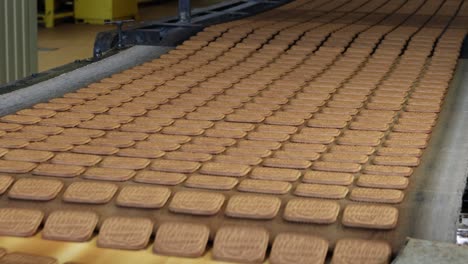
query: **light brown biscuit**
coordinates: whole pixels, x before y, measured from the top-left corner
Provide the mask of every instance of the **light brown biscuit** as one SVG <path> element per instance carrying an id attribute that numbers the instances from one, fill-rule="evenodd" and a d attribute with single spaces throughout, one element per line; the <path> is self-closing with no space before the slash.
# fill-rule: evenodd
<path id="1" fill-rule="evenodd" d="M 285 116 L 281 116 L 277 114 L 267 118 L 264 123 L 266 124 L 277 125 L 295 126 L 299 126 L 303 124 L 304 123 L 304 119 L 299 117 Z"/>
<path id="2" fill-rule="evenodd" d="M 113 168 L 124 169 L 137 170 L 146 168 L 150 163 L 149 159 L 140 158 L 118 157 L 104 157 L 99 166 L 107 168 Z"/>
<path id="3" fill-rule="evenodd" d="M 7 123 L 1 123 L 0 121 L 0 129 L 1 131 L 12 132 L 17 131 L 23 128 L 23 126 L 19 124 Z"/>
<path id="4" fill-rule="evenodd" d="M 24 253 L 15 252 L 7 254 L 1 258 L 0 263 L 5 264 L 20 264 L 18 263 L 25 264 L 58 264 L 59 262 L 55 258 L 30 254 Z"/>
<path id="5" fill-rule="evenodd" d="M 407 156 L 414 157 L 419 157 L 423 154 L 422 153 L 421 149 L 417 148 L 407 148 L 389 147 L 382 147 L 377 150 L 377 155 L 386 156 L 400 156 L 409 157 Z"/>
<path id="6" fill-rule="evenodd" d="M 38 175 L 49 176 L 60 177 L 64 177 L 68 178 L 75 177 L 81 174 L 85 171 L 85 167 L 73 165 L 50 164 L 49 164 L 43 163 L 36 167 L 32 172 L 32 174 Z"/>
<path id="7" fill-rule="evenodd" d="M 188 152 L 200 153 L 213 154 L 219 154 L 225 151 L 225 147 L 212 145 L 204 145 L 192 144 L 188 143 L 190 144 L 184 144 L 180 149 L 181 151 Z"/>
<path id="8" fill-rule="evenodd" d="M 268 232 L 264 229 L 259 227 L 246 227 L 224 226 L 219 228 L 215 236 L 213 250 L 213 257 L 219 260 L 240 262 L 255 263 L 263 262 L 265 258 L 266 252 L 268 246 L 269 236 Z"/>
<path id="9" fill-rule="evenodd" d="M 253 130 L 255 127 L 255 125 L 247 123 L 241 123 L 223 122 L 217 122 L 216 121 L 215 126 L 217 129 L 228 130 L 240 130 L 245 132 Z"/>
<path id="10" fill-rule="evenodd" d="M 20 124 L 27 125 L 31 124 L 35 124 L 41 121 L 42 119 L 38 117 L 33 116 L 29 116 L 19 115 L 11 114 L 13 115 L 7 115 L 0 118 L 0 121 L 7 123 Z"/>
<path id="11" fill-rule="evenodd" d="M 333 185 L 345 185 L 343 186 L 349 185 L 353 182 L 354 178 L 353 174 L 347 173 L 334 172 L 318 171 L 307 171 L 304 175 L 302 181 L 306 183 L 328 184 Z"/>
<path id="12" fill-rule="evenodd" d="M 291 263 L 302 264 L 321 264 L 325 262 L 328 249 L 328 241 L 318 237 L 294 233 L 281 233 L 276 236 L 272 246 L 269 261 L 273 264 L 287 264 Z"/>
<path id="13" fill-rule="evenodd" d="M 225 199 L 224 195 L 217 193 L 206 192 L 192 191 L 178 191 L 174 196 L 169 206 L 169 210 L 176 213 L 182 213 L 196 215 L 213 215 L 219 212 L 220 209 L 223 204 Z"/>
<path id="14" fill-rule="evenodd" d="M 3 158 L 6 160 L 22 161 L 31 162 L 44 162 L 48 160 L 54 156 L 53 152 L 46 151 L 26 150 L 21 150 L 17 149 L 19 150 L 10 150 Z"/>
<path id="15" fill-rule="evenodd" d="M 30 125 L 26 126 L 20 131 L 25 132 L 34 133 L 38 133 L 46 135 L 56 135 L 61 133 L 65 130 L 63 128 L 59 127 L 46 126 L 34 125 Z"/>
<path id="16" fill-rule="evenodd" d="M 44 239 L 65 241 L 82 242 L 86 241 L 90 239 L 98 222 L 98 215 L 92 212 L 86 211 L 58 210 L 60 211 L 55 211 L 50 214 L 47 219 L 42 232 L 42 236 Z"/>
<path id="17" fill-rule="evenodd" d="M 130 185 L 122 188 L 122 189 L 117 197 L 116 202 L 117 205 L 126 207 L 145 208 L 159 208 L 163 207 L 166 203 L 171 193 L 169 189 L 165 187 L 160 187 L 141 185 Z"/>
<path id="18" fill-rule="evenodd" d="M 102 158 L 100 156 L 94 155 L 83 154 L 65 153 L 59 153 L 55 155 L 55 156 L 51 161 L 51 163 L 58 164 L 70 165 L 85 166 L 91 166 L 95 165 L 100 162 Z"/>
<path id="19" fill-rule="evenodd" d="M 225 210 L 225 214 L 231 217 L 238 218 L 263 219 L 273 219 L 277 214 L 279 210 L 282 201 L 278 198 L 273 196 L 242 194 L 237 195 L 233 195 L 230 199 Z"/>
<path id="20" fill-rule="evenodd" d="M 166 185 L 176 185 L 183 182 L 186 178 L 185 174 L 177 173 L 162 172 L 154 171 L 139 171 L 133 180 L 136 182 L 153 184 Z"/>
<path id="21" fill-rule="evenodd" d="M 13 182 L 14 180 L 14 178 L 8 175 L 0 175 L 0 195 L 4 193 Z"/>
<path id="22" fill-rule="evenodd" d="M 162 133 L 164 134 L 173 135 L 180 135 L 193 136 L 197 136 L 202 134 L 206 131 L 204 129 L 196 127 L 177 127 L 174 126 L 170 127 L 166 127 L 162 129 Z"/>
<path id="23" fill-rule="evenodd" d="M 343 186 L 332 185 L 312 184 L 298 184 L 295 190 L 294 194 L 299 196 L 310 197 L 320 198 L 335 199 L 341 199 L 345 198 L 348 192 L 348 188 Z"/>
<path id="24" fill-rule="evenodd" d="M 398 215 L 399 213 L 397 208 L 390 206 L 372 205 L 350 204 L 344 210 L 343 215 L 342 224 L 349 227 L 355 227 L 375 229 L 392 229 L 396 227 L 398 220 Z"/>
<path id="25" fill-rule="evenodd" d="M 160 225 L 157 231 L 153 248 L 154 252 L 159 254 L 180 256 L 183 257 L 201 257 L 205 251 L 209 237 L 210 231 L 208 227 L 204 225 L 191 223 L 171 222 L 167 222 Z"/>
<path id="26" fill-rule="evenodd" d="M 307 122 L 307 126 L 311 127 L 322 128 L 335 128 L 340 129 L 344 128 L 347 124 L 347 122 L 346 121 L 338 120 L 333 120 L 327 119 L 329 120 L 321 119 L 312 119 Z"/>
<path id="27" fill-rule="evenodd" d="M 42 221 L 44 215 L 41 211 L 37 210 L 28 209 L 12 208 L 0 208 L 0 235 L 5 236 L 18 236 L 25 237 L 34 235 Z"/>
<path id="28" fill-rule="evenodd" d="M 356 183 L 358 186 L 365 187 L 375 188 L 396 189 L 404 189 L 408 186 L 409 182 L 408 178 L 401 176 L 368 175 L 365 174 L 360 176 L 359 177 Z"/>
<path id="29" fill-rule="evenodd" d="M 75 145 L 82 145 L 87 143 L 91 141 L 91 138 L 86 136 L 82 136 L 70 135 L 72 136 L 64 135 L 55 135 L 57 136 L 52 136 L 48 137 L 46 142 L 54 143 L 56 142 L 61 143 L 65 143 Z"/>
<path id="30" fill-rule="evenodd" d="M 56 197 L 63 187 L 63 182 L 56 180 L 50 180 L 30 178 L 21 178 L 14 183 L 8 194 L 9 198 L 25 200 L 44 201 L 48 201 L 53 199 Z"/>
<path id="31" fill-rule="evenodd" d="M 47 138 L 47 136 L 43 134 L 35 132 L 25 132 L 21 131 L 19 132 L 10 132 L 3 135 L 3 138 L 6 139 L 22 139 L 26 140 L 30 142 L 35 142 L 43 140 Z"/>
<path id="32" fill-rule="evenodd" d="M 265 158 L 263 162 L 263 166 L 270 167 L 280 168 L 301 169 L 306 169 L 312 166 L 312 162 L 308 161 L 309 160 L 292 159 L 272 158 Z"/>
<path id="33" fill-rule="evenodd" d="M 196 171 L 200 166 L 200 163 L 196 162 L 187 161 L 169 160 L 155 160 L 150 166 L 152 170 L 167 172 L 188 173 L 192 173 Z"/>
<path id="34" fill-rule="evenodd" d="M 136 143 L 133 140 L 124 138 L 95 138 L 97 139 L 92 139 L 89 143 L 89 145 L 102 146 L 106 146 L 120 148 L 124 148 L 133 146 Z"/>
<path id="35" fill-rule="evenodd" d="M 315 151 L 277 151 L 273 154 L 275 158 L 286 159 L 296 159 L 312 161 L 317 160 L 320 156 L 320 154 L 315 152 Z"/>
<path id="36" fill-rule="evenodd" d="M 174 151 L 180 148 L 180 144 L 171 142 L 163 141 L 158 142 L 156 141 L 142 141 L 136 143 L 135 148 L 140 149 L 154 149 L 162 151 Z"/>
<path id="37" fill-rule="evenodd" d="M 242 140 L 238 141 L 238 146 L 241 148 L 255 148 L 262 149 L 275 150 L 279 149 L 282 145 L 282 144 L 278 142 L 268 141 L 263 141 L 245 140 Z"/>
<path id="38" fill-rule="evenodd" d="M 310 151 L 314 152 L 321 153 L 327 150 L 327 149 L 326 145 L 320 144 L 313 144 L 293 143 L 284 143 L 283 147 L 285 151 Z"/>
<path id="39" fill-rule="evenodd" d="M 230 176 L 235 177 L 241 177 L 247 175 L 247 173 L 251 170 L 250 166 L 239 164 L 226 163 L 210 162 L 206 162 L 208 163 L 204 163 L 200 170 L 200 173 L 214 175 Z"/>
<path id="40" fill-rule="evenodd" d="M 232 156 L 245 157 L 245 156 L 252 157 L 257 157 L 262 158 L 270 156 L 272 152 L 270 150 L 266 149 L 259 148 L 241 147 L 230 147 L 232 148 L 228 148 L 225 154 Z"/>
<path id="41" fill-rule="evenodd" d="M 285 141 L 289 139 L 289 134 L 285 133 L 281 133 L 263 132 L 250 132 L 247 137 L 247 139 L 251 140 L 266 141 L 272 141 L 281 142 Z"/>
<path id="42" fill-rule="evenodd" d="M 314 223 L 323 224 L 330 224 L 336 222 L 340 209 L 339 203 L 332 201 L 312 199 L 301 199 L 293 199 L 288 202 L 285 208 L 284 214 L 283 216 L 285 220 L 296 222 Z"/>
<path id="43" fill-rule="evenodd" d="M 80 145 L 79 146 L 75 146 L 71 151 L 77 153 L 85 154 L 104 155 L 111 155 L 116 153 L 120 150 L 119 149 L 114 147 L 100 146 Z"/>
<path id="44" fill-rule="evenodd" d="M 165 152 L 155 149 L 143 149 L 127 148 L 125 149 L 120 149 L 117 153 L 118 156 L 126 157 L 143 158 L 150 158 L 152 159 L 162 157 L 165 153 Z"/>
<path id="45" fill-rule="evenodd" d="M 262 132 L 276 133 L 280 133 L 293 134 L 297 132 L 298 128 L 294 126 L 275 125 L 260 125 L 257 127 L 257 131 Z"/>
<path id="46" fill-rule="evenodd" d="M 173 152 L 169 152 L 164 155 L 165 158 L 171 160 L 191 161 L 196 162 L 203 162 L 208 161 L 212 159 L 212 155 L 204 153 L 185 152 L 179 151 L 175 151 Z"/>
<path id="47" fill-rule="evenodd" d="M 98 247 L 136 250 L 146 248 L 153 230 L 153 224 L 150 219 L 145 218 L 123 217 L 110 217 L 105 220 L 101 226 L 97 242 Z"/>
<path id="48" fill-rule="evenodd" d="M 128 123 L 130 124 L 126 124 L 122 125 L 119 129 L 122 131 L 127 132 L 131 132 L 150 133 L 156 133 L 163 129 L 162 128 L 161 126 L 157 124 L 147 123 L 137 123 L 139 124 L 132 123 Z"/>
<path id="49" fill-rule="evenodd" d="M 215 160 L 216 162 L 225 163 L 239 164 L 248 165 L 252 165 L 252 166 L 260 164 L 262 161 L 262 159 L 258 157 L 250 156 L 242 156 L 222 155 L 217 155 L 215 156 Z"/>
<path id="50" fill-rule="evenodd" d="M 17 149 L 25 147 L 29 144 L 29 141 L 22 139 L 12 139 L 0 138 L 0 147 L 10 149 Z M 36 141 L 35 143 L 37 143 Z"/>
<path id="51" fill-rule="evenodd" d="M 375 149 L 374 147 L 367 146 L 363 146 L 339 145 L 335 145 L 330 148 L 330 149 L 332 152 L 343 153 L 341 152 L 352 153 L 357 153 L 366 155 L 370 155 L 374 153 Z"/>
<path id="52" fill-rule="evenodd" d="M 401 203 L 404 197 L 404 193 L 400 190 L 386 189 L 364 188 L 356 188 L 351 191 L 350 199 L 356 201 L 370 202 L 381 203 Z"/>
<path id="53" fill-rule="evenodd" d="M 89 168 L 83 173 L 82 177 L 88 179 L 98 180 L 115 181 L 126 181 L 130 179 L 135 175 L 135 171 L 133 170 L 123 169 L 107 168 L 91 167 L 93 168 Z"/>
<path id="54" fill-rule="evenodd" d="M 403 176 L 408 177 L 412 175 L 413 171 L 414 170 L 410 167 L 398 166 L 392 166 L 372 165 L 369 165 L 365 166 L 363 171 L 368 174 L 386 175 L 399 176 Z"/>
<path id="55" fill-rule="evenodd" d="M 356 173 L 360 171 L 361 169 L 361 165 L 356 163 L 346 163 L 332 162 L 318 161 L 313 164 L 312 168 L 320 171 L 341 172 Z"/>
<path id="56" fill-rule="evenodd" d="M 208 137 L 219 138 L 239 139 L 243 138 L 248 134 L 244 131 L 240 130 L 225 130 L 214 128 L 206 130 L 204 136 Z"/>
<path id="57" fill-rule="evenodd" d="M 336 244 L 331 262 L 332 264 L 367 263 L 383 263 L 381 264 L 389 263 L 391 255 L 391 248 L 387 242 L 376 240 L 348 239 L 340 239 Z"/>
<path id="58" fill-rule="evenodd" d="M 362 164 L 367 162 L 369 158 L 367 157 L 369 156 L 361 154 L 355 153 L 348 153 L 330 152 L 332 153 L 328 153 L 322 154 L 321 158 L 323 161 L 336 162 L 341 162 L 348 163 L 346 162 L 357 163 Z"/>
<path id="59" fill-rule="evenodd" d="M 301 171 L 292 169 L 272 168 L 261 167 L 257 167 L 252 170 L 250 177 L 256 179 L 266 180 L 285 181 L 293 182 L 297 180 L 301 175 Z"/>
<path id="60" fill-rule="evenodd" d="M 237 142 L 233 139 L 225 138 L 219 138 L 201 137 L 195 137 L 197 138 L 193 138 L 192 142 L 193 144 L 202 145 L 208 145 L 221 146 L 226 147 L 234 145 Z"/>
<path id="61" fill-rule="evenodd" d="M 82 136 L 91 138 L 95 138 L 103 136 L 105 133 L 104 131 L 100 130 L 89 129 L 75 128 L 67 128 L 69 129 L 65 129 L 61 134 L 61 135 L 72 136 Z"/>
<path id="62" fill-rule="evenodd" d="M 0 172 L 9 173 L 25 173 L 29 172 L 34 169 L 37 165 L 35 163 L 19 161 L 12 161 L 0 160 Z"/>
<path id="63" fill-rule="evenodd" d="M 328 144 L 332 143 L 335 139 L 335 137 L 333 136 L 321 134 L 314 135 L 306 134 L 296 134 L 292 136 L 291 141 L 291 142 L 304 143 L 311 143 L 324 144 Z"/>
<path id="64" fill-rule="evenodd" d="M 187 180 L 184 185 L 188 187 L 195 188 L 207 189 L 220 190 L 230 190 L 236 186 L 238 182 L 238 180 L 234 178 L 230 177 L 215 176 L 197 175 L 191 175 Z"/>
<path id="65" fill-rule="evenodd" d="M 244 179 L 239 185 L 237 189 L 240 191 L 247 192 L 259 193 L 276 194 L 284 194 L 288 193 L 291 188 L 291 184 L 286 182 L 276 181 L 264 180 L 260 180 Z"/>
<path id="66" fill-rule="evenodd" d="M 345 136 L 338 139 L 337 142 L 340 145 L 360 146 L 368 146 L 373 147 L 378 146 L 381 142 L 382 141 L 378 138 L 369 137 L 363 136 Z"/>
<path id="67" fill-rule="evenodd" d="M 80 203 L 98 204 L 102 204 L 106 203 L 112 199 L 118 188 L 116 185 L 108 183 L 101 183 L 95 182 L 81 181 L 79 182 L 74 182 L 68 186 L 66 190 L 63 195 L 63 200 L 67 202 Z"/>
<path id="68" fill-rule="evenodd" d="M 377 156 L 373 158 L 373 163 L 377 165 L 399 166 L 409 166 L 414 167 L 419 165 L 420 161 L 418 157 L 414 157 L 406 156 L 402 157 L 394 156 Z"/>

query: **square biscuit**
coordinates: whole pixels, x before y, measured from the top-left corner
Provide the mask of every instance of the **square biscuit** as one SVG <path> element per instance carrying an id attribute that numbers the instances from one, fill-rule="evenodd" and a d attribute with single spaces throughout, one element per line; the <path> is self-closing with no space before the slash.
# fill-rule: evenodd
<path id="1" fill-rule="evenodd" d="M 302 198 L 300 199 L 293 199 L 288 202 L 285 209 L 283 217 L 288 221 L 297 222 L 309 223 L 326 224 L 330 224 L 336 222 L 340 210 L 340 206 L 337 202 L 325 200 L 307 199 Z"/>
<path id="2" fill-rule="evenodd" d="M 136 250 L 145 248 L 153 231 L 153 224 L 151 220 L 146 218 L 126 217 L 111 217 L 104 220 L 100 229 L 97 241 L 97 246 L 107 248 L 123 249 Z"/>
<path id="3" fill-rule="evenodd" d="M 98 222 L 98 216 L 94 212 L 86 211 L 60 210 L 51 213 L 47 219 L 41 236 L 45 239 L 64 241 L 83 242 L 90 239 Z"/>
<path id="4" fill-rule="evenodd" d="M 277 214 L 279 210 L 282 201 L 278 198 L 273 196 L 258 195 L 248 194 L 238 194 L 232 196 L 229 200 L 227 206 L 224 213 L 228 216 L 236 218 L 261 219 L 273 219 Z"/>
<path id="5" fill-rule="evenodd" d="M 143 183 L 173 186 L 182 183 L 187 178 L 185 174 L 177 173 L 164 172 L 154 171 L 139 171 L 133 180 L 133 181 Z"/>
<path id="6" fill-rule="evenodd" d="M 218 213 L 224 203 L 225 198 L 223 194 L 210 192 L 190 191 L 180 191 L 175 194 L 169 206 L 170 212 L 197 215 L 214 215 Z"/>
<path id="7" fill-rule="evenodd" d="M 260 193 L 273 194 L 287 194 L 291 188 L 291 184 L 287 182 L 276 181 L 266 180 L 262 180 L 244 179 L 239 185 L 237 189 L 244 192 Z"/>
<path id="8" fill-rule="evenodd" d="M 10 208 L 0 208 L 0 235 L 5 236 L 17 236 L 26 237 L 34 235 L 42 221 L 44 215 L 41 211 L 37 210 L 30 209 Z"/>
<path id="9" fill-rule="evenodd" d="M 16 181 L 13 185 L 8 193 L 9 198 L 25 200 L 44 201 L 48 201 L 53 199 L 56 197 L 63 187 L 63 183 L 58 180 L 51 180 L 31 178 L 21 178 Z"/>
<path id="10" fill-rule="evenodd" d="M 343 213 L 342 224 L 349 227 L 356 227 L 374 229 L 384 229 L 382 230 L 392 229 L 396 227 L 398 221 L 398 217 L 399 213 L 397 208 L 390 206 L 376 205 L 372 205 L 350 204 L 345 209 Z"/>
<path id="11" fill-rule="evenodd" d="M 281 233 L 276 236 L 272 246 L 269 261 L 273 264 L 284 264 L 295 263 L 299 264 L 308 263 L 324 263 L 328 250 L 329 243 L 324 239 L 319 237 L 294 233 Z"/>
<path id="12" fill-rule="evenodd" d="M 204 163 L 199 172 L 203 174 L 216 175 L 228 176 L 237 177 L 241 177 L 247 175 L 251 169 L 250 166 L 246 165 L 238 164 L 226 163 L 210 162 L 206 162 L 208 163 Z"/>
<path id="13" fill-rule="evenodd" d="M 352 239 L 340 239 L 336 244 L 331 262 L 333 264 L 358 263 L 389 263 L 391 255 L 391 248 L 388 243 L 384 241 L 374 240 Z"/>
<path id="14" fill-rule="evenodd" d="M 108 183 L 93 182 L 87 181 L 80 181 L 78 182 L 74 182 L 68 186 L 63 195 L 63 200 L 67 202 L 79 203 L 94 204 L 103 204 L 109 202 L 114 196 L 118 189 L 116 185 Z"/>
<path id="15" fill-rule="evenodd" d="M 348 188 L 344 186 L 333 185 L 313 184 L 299 183 L 293 193 L 298 196 L 309 197 L 319 198 L 334 199 L 341 199 L 345 198 L 348 192 Z"/>

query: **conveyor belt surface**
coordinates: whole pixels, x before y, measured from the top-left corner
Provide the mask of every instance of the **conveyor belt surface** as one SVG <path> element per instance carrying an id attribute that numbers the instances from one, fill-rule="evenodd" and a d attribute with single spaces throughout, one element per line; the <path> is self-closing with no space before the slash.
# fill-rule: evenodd
<path id="1" fill-rule="evenodd" d="M 412 0 L 402 1 L 366 0 L 299 0 L 259 15 L 209 27 L 173 50 L 159 58 L 116 74 L 71 93 L 0 118 L 0 236 L 33 236 L 40 228 L 42 239 L 65 241 L 87 241 L 95 235 L 98 247 L 128 250 L 139 250 L 151 247 L 155 254 L 198 257 L 205 253 L 209 240 L 213 257 L 218 260 L 245 262 L 261 262 L 268 257 L 271 263 L 323 263 L 328 253 L 332 263 L 385 263 L 403 245 L 409 221 L 404 194 L 411 190 L 412 175 L 427 145 L 455 68 L 460 47 L 466 32 L 464 21 L 467 5 L 461 0 Z M 19 256 L 7 254 L 2 260 Z"/>

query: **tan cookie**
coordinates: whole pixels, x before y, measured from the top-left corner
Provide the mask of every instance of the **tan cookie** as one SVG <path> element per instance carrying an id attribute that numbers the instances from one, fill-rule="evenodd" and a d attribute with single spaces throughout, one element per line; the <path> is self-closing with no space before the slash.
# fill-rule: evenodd
<path id="1" fill-rule="evenodd" d="M 182 213 L 196 215 L 213 215 L 219 212 L 220 209 L 223 204 L 225 199 L 224 195 L 217 193 L 204 192 L 192 191 L 178 191 L 174 196 L 169 206 L 169 210 L 176 213 Z"/>
<path id="2" fill-rule="evenodd" d="M 102 183 L 86 181 L 82 181 L 80 182 L 74 182 L 68 186 L 66 190 L 63 195 L 63 200 L 67 202 L 81 203 L 98 204 L 102 204 L 106 203 L 112 199 L 118 188 L 116 185 L 108 183 Z"/>
<path id="3" fill-rule="evenodd" d="M 77 153 L 87 154 L 104 155 L 112 155 L 118 152 L 119 150 L 118 148 L 105 146 L 100 146 L 82 145 L 78 145 L 80 146 L 76 146 L 70 151 Z"/>
<path id="4" fill-rule="evenodd" d="M 281 233 L 276 236 L 272 246 L 269 261 L 273 264 L 284 264 L 295 263 L 299 264 L 314 263 L 324 263 L 328 249 L 328 241 L 318 237 L 294 233 Z"/>
<path id="5" fill-rule="evenodd" d="M 237 189 L 240 191 L 247 192 L 259 193 L 276 194 L 284 194 L 288 193 L 291 188 L 291 184 L 286 182 L 275 181 L 265 180 L 260 180 L 244 179 L 239 185 Z"/>
<path id="6" fill-rule="evenodd" d="M 356 188 L 351 191 L 350 199 L 356 201 L 370 202 L 381 203 L 401 203 L 404 197 L 404 193 L 400 190 L 386 189 L 364 188 Z"/>
<path id="7" fill-rule="evenodd" d="M 10 190 L 8 194 L 8 198 L 27 200 L 44 201 L 48 201 L 53 199 L 56 197 L 63 187 L 63 182 L 56 180 L 50 180 L 30 178 L 22 178 L 17 180 Z"/>
<path id="8" fill-rule="evenodd" d="M 357 227 L 375 229 L 392 229 L 396 227 L 398 220 L 398 209 L 390 206 L 371 205 L 349 204 L 345 209 L 343 213 L 343 217 L 342 221 L 343 225 L 350 227 Z"/>
<path id="9" fill-rule="evenodd" d="M 117 205 L 126 207 L 145 208 L 160 208 L 164 206 L 170 196 L 171 192 L 168 188 L 164 187 L 159 187 L 139 185 L 130 185 L 122 188 L 122 189 L 117 197 L 116 202 Z"/>
<path id="10" fill-rule="evenodd" d="M 184 185 L 188 187 L 195 188 L 207 189 L 220 190 L 230 190 L 236 186 L 238 182 L 238 180 L 234 178 L 230 177 L 213 176 L 199 175 L 191 175 L 187 180 Z"/>
<path id="11" fill-rule="evenodd" d="M 267 180 L 286 181 L 293 182 L 297 180 L 301 175 L 301 171 L 292 169 L 272 168 L 261 167 L 257 167 L 252 170 L 250 177 L 256 179 Z"/>
<path id="12" fill-rule="evenodd" d="M 293 159 L 272 158 L 265 158 L 263 162 L 263 166 L 270 167 L 280 168 L 301 169 L 305 169 L 309 168 L 312 164 L 313 163 L 307 160 Z"/>
<path id="13" fill-rule="evenodd" d="M 136 250 L 146 248 L 153 230 L 153 224 L 150 219 L 144 218 L 122 217 L 109 217 L 102 224 L 97 241 L 98 247 L 121 249 L 127 249 Z"/>
<path id="14" fill-rule="evenodd" d="M 88 179 L 100 180 L 113 181 L 126 181 L 130 179 L 135 175 L 135 171 L 133 170 L 124 169 L 108 168 L 90 167 L 92 168 L 88 168 L 83 174 L 82 177 Z"/>
<path id="15" fill-rule="evenodd" d="M 263 262 L 265 258 L 266 252 L 268 246 L 269 236 L 268 232 L 264 229 L 259 227 L 246 227 L 224 226 L 219 228 L 214 239 L 213 252 L 213 257 L 219 260 L 241 262 L 254 263 Z"/>
<path id="16" fill-rule="evenodd" d="M 99 164 L 101 167 L 110 168 L 124 169 L 137 170 L 146 168 L 150 163 L 149 159 L 140 158 L 118 157 L 104 157 L 100 164 Z"/>
<path id="17" fill-rule="evenodd" d="M 200 170 L 200 173 L 214 175 L 230 176 L 237 177 L 241 177 L 247 175 L 247 174 L 250 170 L 250 166 L 238 164 L 223 163 L 211 162 L 206 162 L 208 163 L 204 163 Z"/>
<path id="18" fill-rule="evenodd" d="M 153 184 L 168 185 L 176 185 L 183 182 L 186 178 L 185 174 L 177 173 L 162 172 L 154 171 L 141 171 L 135 176 L 134 181 L 136 182 Z"/>
<path id="19" fill-rule="evenodd" d="M 374 147 L 368 146 L 363 146 L 339 145 L 335 145 L 330 148 L 331 152 L 335 152 L 340 153 L 342 152 L 357 153 L 365 155 L 370 155 L 374 153 L 375 149 Z"/>
<path id="20" fill-rule="evenodd" d="M 318 170 L 322 171 L 339 172 L 358 173 L 361 169 L 361 165 L 356 163 L 346 163 L 332 162 L 318 161 L 314 163 L 312 168 Z"/>
<path id="21" fill-rule="evenodd" d="M 291 199 L 287 204 L 284 213 L 284 218 L 289 221 L 310 223 L 329 224 L 336 222 L 340 209 L 340 205 L 336 202 L 324 200 L 308 199 Z"/>
<path id="22" fill-rule="evenodd" d="M 358 263 L 383 263 L 381 264 L 389 263 L 391 255 L 391 248 L 387 242 L 376 240 L 348 239 L 340 239 L 336 244 L 331 262 L 333 264 Z"/>
<path id="23" fill-rule="evenodd" d="M 67 153 L 59 153 L 55 155 L 55 156 L 51 161 L 51 163 L 58 164 L 70 165 L 87 166 L 91 166 L 95 165 L 100 162 L 102 158 L 100 156 L 94 155 L 81 154 Z"/>
<path id="24" fill-rule="evenodd" d="M 82 242 L 86 241 L 90 239 L 98 222 L 98 217 L 95 213 L 86 211 L 58 210 L 60 211 L 55 211 L 50 214 L 47 219 L 41 236 L 45 239 L 65 241 Z"/>
<path id="25" fill-rule="evenodd" d="M 333 172 L 319 171 L 307 171 L 304 176 L 302 180 L 303 182 L 308 183 L 326 184 L 337 185 L 349 185 L 353 182 L 354 178 L 352 174 L 348 173 Z"/>
<path id="26" fill-rule="evenodd" d="M 409 166 L 414 167 L 419 165 L 420 161 L 418 157 L 414 157 L 406 156 L 402 157 L 394 156 L 377 156 L 373 159 L 373 163 L 377 165 L 399 166 Z"/>
<path id="27" fill-rule="evenodd" d="M 201 257 L 205 251 L 209 237 L 210 231 L 207 226 L 193 223 L 168 222 L 160 225 L 157 231 L 153 248 L 154 252 L 159 254 L 180 256 L 183 257 Z"/>
<path id="28" fill-rule="evenodd" d="M 7 254 L 0 260 L 1 263 L 6 264 L 24 263 L 27 264 L 31 263 L 38 264 L 58 264 L 59 262 L 55 258 L 30 254 L 24 253 L 15 252 Z"/>
<path id="29" fill-rule="evenodd" d="M 402 176 L 397 176 L 371 175 L 360 175 L 356 183 L 358 186 L 365 187 L 377 188 L 394 189 L 406 189 L 409 183 L 409 181 L 406 177 Z"/>
<path id="30" fill-rule="evenodd" d="M 414 170 L 410 167 L 398 166 L 392 166 L 372 165 L 367 165 L 364 169 L 363 171 L 368 174 L 386 175 L 397 176 L 404 176 L 408 177 L 412 175 L 413 171 Z"/>
<path id="31" fill-rule="evenodd" d="M 225 214 L 231 217 L 238 218 L 263 219 L 273 219 L 277 214 L 279 210 L 282 201 L 278 198 L 273 196 L 243 194 L 241 195 L 235 195 L 231 197 L 229 201 L 225 210 Z"/>
<path id="32" fill-rule="evenodd" d="M 312 184 L 298 184 L 294 193 L 294 194 L 299 196 L 310 197 L 320 198 L 337 199 L 341 199 L 345 198 L 348 192 L 348 188 L 343 186 L 332 185 Z"/>
<path id="33" fill-rule="evenodd" d="M 41 164 L 35 168 L 32 172 L 32 174 L 38 175 L 49 176 L 60 177 L 64 177 L 69 178 L 77 176 L 81 174 L 85 171 L 85 168 L 81 166 L 71 165 L 51 164 L 47 164 L 43 163 L 45 164 Z"/>
<path id="34" fill-rule="evenodd" d="M 196 162 L 187 161 L 167 160 L 155 160 L 151 165 L 152 170 L 168 172 L 190 173 L 194 172 L 200 167 L 200 163 Z"/>
<path id="35" fill-rule="evenodd" d="M 3 158 L 6 160 L 26 161 L 29 162 L 44 162 L 48 160 L 54 156 L 53 152 L 44 151 L 28 150 L 10 150 Z"/>
<path id="36" fill-rule="evenodd" d="M 0 160 L 0 172 L 11 173 L 25 173 L 29 172 L 34 169 L 37 165 L 35 163 L 20 161 L 12 161 Z"/>
<path id="37" fill-rule="evenodd" d="M 20 236 L 25 237 L 34 235 L 42 221 L 44 215 L 41 211 L 37 210 L 14 208 L 0 208 L 0 235 L 5 236 Z"/>

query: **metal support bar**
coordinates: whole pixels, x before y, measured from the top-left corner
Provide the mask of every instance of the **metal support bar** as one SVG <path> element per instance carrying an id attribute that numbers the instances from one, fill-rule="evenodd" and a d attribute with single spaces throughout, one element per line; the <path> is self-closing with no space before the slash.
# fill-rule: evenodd
<path id="1" fill-rule="evenodd" d="M 183 23 L 190 23 L 191 21 L 191 1 L 189 0 L 179 0 L 178 3 L 179 21 Z"/>

